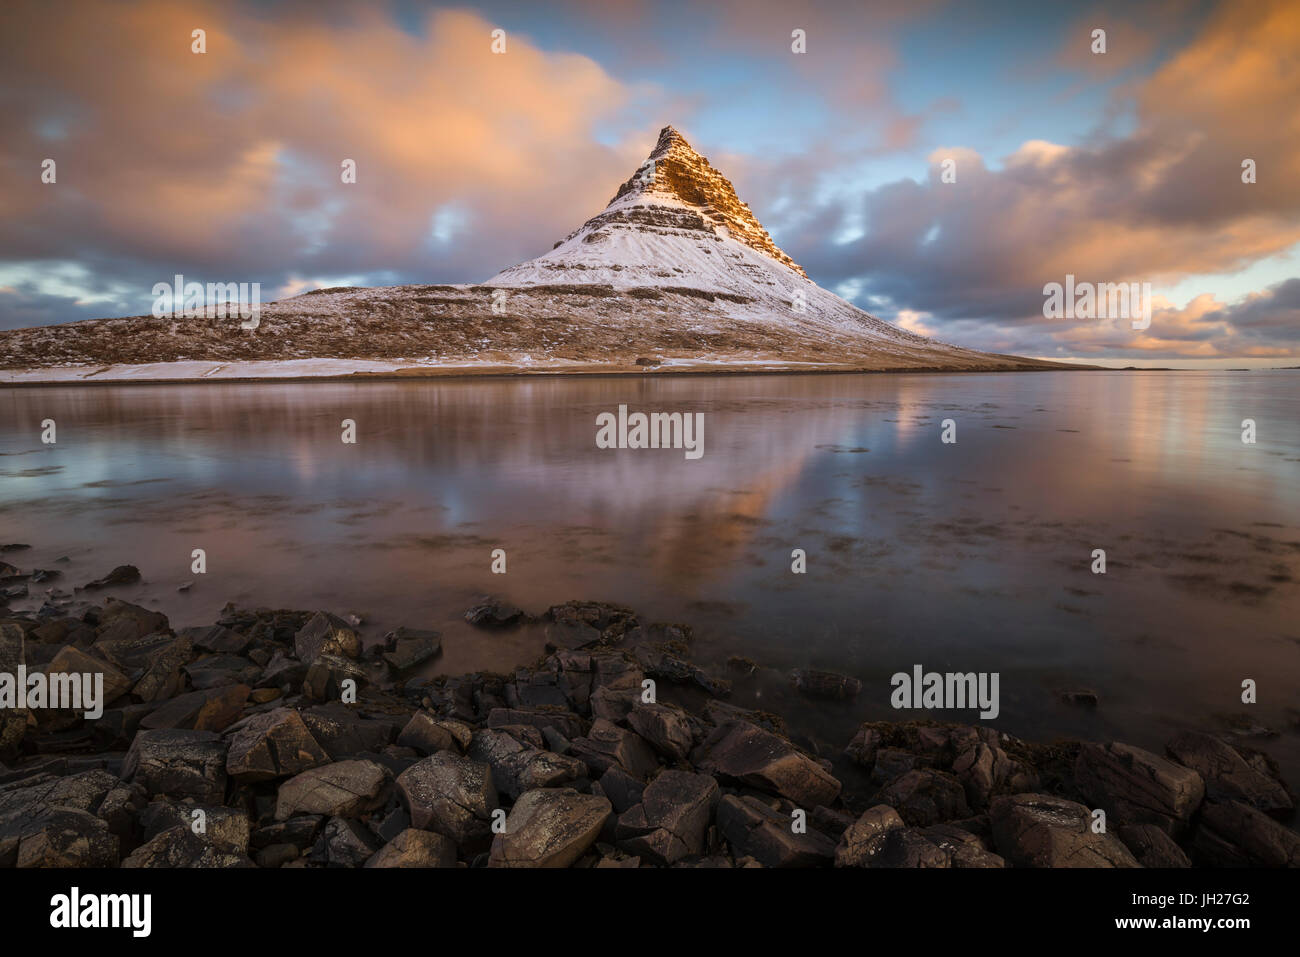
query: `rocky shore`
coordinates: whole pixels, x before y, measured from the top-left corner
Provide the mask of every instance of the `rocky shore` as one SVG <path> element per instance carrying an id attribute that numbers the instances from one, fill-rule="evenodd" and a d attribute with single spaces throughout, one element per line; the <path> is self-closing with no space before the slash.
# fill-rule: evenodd
<path id="1" fill-rule="evenodd" d="M 546 656 L 509 674 L 412 677 L 441 651 L 437 632 L 400 628 L 366 648 L 356 623 L 323 611 L 228 609 L 212 626 L 173 629 L 164 615 L 95 591 L 134 577 L 128 565 L 27 615 L 0 610 L 0 672 L 103 673 L 104 711 L 94 721 L 71 709 L 0 709 L 0 866 L 11 867 L 1243 867 L 1300 866 L 1293 797 L 1266 756 L 1197 730 L 1177 734 L 1161 755 L 1121 742 L 1025 742 L 988 727 L 923 721 L 863 724 L 834 760 L 795 745 L 780 716 L 730 704 L 731 682 L 747 681 L 754 663 L 734 658 L 724 679 L 691 663 L 689 626 L 644 621 L 632 610 L 594 601 L 555 605 L 533 620 L 546 627 Z M 850 698 L 860 690 L 856 679 L 805 670 L 790 675 L 792 688 L 809 697 Z M 503 601 L 488 601 L 466 612 L 466 621 L 485 630 L 516 627 L 531 616 Z M 6 565 L 0 571 L 2 595 L 16 597 L 54 573 Z M 667 701 L 678 692 L 692 707 Z"/>

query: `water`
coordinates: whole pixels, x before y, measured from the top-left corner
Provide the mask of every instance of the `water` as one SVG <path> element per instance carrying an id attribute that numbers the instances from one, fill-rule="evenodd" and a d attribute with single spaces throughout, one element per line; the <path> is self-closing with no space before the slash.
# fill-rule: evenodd
<path id="1" fill-rule="evenodd" d="M 1125 740 L 1157 750 L 1178 727 L 1224 731 L 1238 714 L 1280 734 L 1243 739 L 1273 755 L 1300 786 L 1300 371 L 1236 373 L 1047 373 L 984 375 L 686 376 L 0 389 L 0 541 L 31 542 L 33 549 L 4 556 L 23 567 L 62 568 L 64 590 L 131 562 L 146 580 L 112 593 L 166 611 L 175 627 L 213 622 L 224 603 L 359 613 L 371 638 L 401 623 L 445 632 L 437 671 L 507 670 L 542 650 L 539 632 L 480 633 L 459 618 L 483 593 L 498 593 L 534 612 L 571 598 L 608 600 L 696 628 L 695 661 L 718 668 L 735 653 L 776 669 L 816 666 L 857 675 L 866 686 L 856 703 L 812 704 L 796 699 L 779 677 L 737 686 L 737 700 L 787 712 L 800 736 L 838 748 L 862 719 L 925 716 L 889 708 L 890 675 L 921 663 L 927 670 L 1000 672 L 1001 728 L 1041 741 L 1060 735 Z M 704 457 L 692 462 L 679 450 L 598 450 L 595 417 L 623 403 L 634 410 L 705 412 Z M 1086 686 L 1101 695 L 1096 712 L 1062 704 L 1057 693 Z M 191 549 L 207 550 L 207 575 L 190 573 Z M 508 574 L 490 574 L 492 549 L 507 550 Z M 1259 704 L 1240 703 L 1244 678 L 1258 681 Z M 57 421 L 57 445 L 40 444 L 41 420 Z M 790 573 L 793 548 L 807 552 L 807 575 Z M 1258 443 L 1242 444 L 1242 419 L 1255 419 Z M 357 444 L 340 441 L 342 419 L 357 422 Z M 942 420 L 955 420 L 957 444 L 940 443 Z M 1106 549 L 1107 574 L 1090 572 L 1095 548 Z"/>

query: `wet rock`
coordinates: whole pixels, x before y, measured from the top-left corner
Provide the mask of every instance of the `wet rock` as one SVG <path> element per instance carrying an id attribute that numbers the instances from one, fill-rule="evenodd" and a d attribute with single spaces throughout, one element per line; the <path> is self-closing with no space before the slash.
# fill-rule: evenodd
<path id="1" fill-rule="evenodd" d="M 278 792 L 275 813 L 276 820 L 284 820 L 298 813 L 320 814 L 338 817 L 354 816 L 379 806 L 383 792 L 391 777 L 386 768 L 376 762 L 365 760 L 346 760 L 303 771 L 281 785 Z"/>
<path id="2" fill-rule="evenodd" d="M 813 830 L 798 835 L 792 831 L 792 817 L 776 811 L 753 796 L 724 795 L 717 806 L 717 825 L 720 832 L 732 847 L 736 857 L 751 856 L 767 867 L 810 867 L 827 865 L 835 858 L 836 845 L 833 841 Z"/>
<path id="3" fill-rule="evenodd" d="M 227 687 L 187 693 L 171 699 L 152 711 L 140 721 L 140 726 L 148 730 L 169 729 L 189 729 L 213 731 L 221 731 L 233 724 L 241 715 L 250 690 L 247 685 L 235 685 Z"/>
<path id="4" fill-rule="evenodd" d="M 1278 823 L 1258 809 L 1238 800 L 1214 800 L 1205 801 L 1192 838 L 1192 851 L 1199 860 L 1216 867 L 1300 867 L 1300 834 Z"/>
<path id="5" fill-rule="evenodd" d="M 1146 824 L 1120 826 L 1118 833 L 1120 838 L 1141 865 L 1146 868 L 1188 868 L 1192 865 L 1186 854 L 1167 834 L 1156 825 Z"/>
<path id="6" fill-rule="evenodd" d="M 312 846 L 316 841 L 320 831 L 326 820 L 323 815 L 299 815 L 282 822 L 278 821 L 268 823 L 255 829 L 251 836 L 252 847 L 263 848 L 278 844 L 288 844 L 301 852 Z"/>
<path id="7" fill-rule="evenodd" d="M 457 856 L 456 846 L 447 836 L 433 832 L 409 828 L 400 833 L 364 864 L 368 868 L 451 868 L 456 866 Z"/>
<path id="8" fill-rule="evenodd" d="M 286 656 L 282 651 L 276 651 L 265 667 L 260 678 L 256 682 L 257 688 L 274 687 L 286 693 L 294 693 L 300 688 L 308 670 L 308 665 Z"/>
<path id="9" fill-rule="evenodd" d="M 332 867 L 360 867 L 377 853 L 379 849 L 377 842 L 361 823 L 342 817 L 333 817 L 326 823 L 310 856 L 312 861 Z"/>
<path id="10" fill-rule="evenodd" d="M 1015 867 L 1137 867 L 1138 863 L 1118 838 L 1109 833 L 1098 834 L 1091 831 L 1092 815 L 1088 808 L 1075 802 L 1045 794 L 1029 793 L 995 798 L 990 810 L 992 832 L 997 852 Z"/>
<path id="11" fill-rule="evenodd" d="M 597 719 L 586 736 L 574 738 L 571 743 L 574 756 L 582 760 L 592 772 L 593 776 L 600 775 L 616 764 L 633 777 L 644 780 L 659 767 L 652 751 L 643 739 L 634 733 L 621 728 L 604 719 Z"/>
<path id="12" fill-rule="evenodd" d="M 717 729 L 701 747 L 700 757 L 695 763 L 698 768 L 789 799 L 800 807 L 809 808 L 833 803 L 840 791 L 840 782 L 813 759 L 795 749 L 788 741 L 745 721 L 732 721 Z"/>
<path id="13" fill-rule="evenodd" d="M 403 627 L 397 629 L 388 636 L 392 641 L 392 648 L 381 655 L 384 661 L 397 673 L 405 672 L 433 658 L 441 652 L 440 632 L 430 630 L 408 629 Z"/>
<path id="14" fill-rule="evenodd" d="M 630 689 L 622 690 L 599 686 L 590 696 L 589 705 L 593 719 L 602 719 L 614 723 L 622 722 L 639 704 L 641 695 L 640 691 Z"/>
<path id="15" fill-rule="evenodd" d="M 342 700 L 345 682 L 352 682 L 353 689 L 360 689 L 368 683 L 368 674 L 364 667 L 349 659 L 328 653 L 322 653 L 316 656 L 303 679 L 302 692 L 308 699 L 321 702 Z"/>
<path id="16" fill-rule="evenodd" d="M 834 863 L 836 867 L 871 867 L 883 850 L 886 838 L 890 831 L 905 828 L 904 821 L 893 808 L 884 803 L 866 810 L 843 834 L 835 850 Z"/>
<path id="17" fill-rule="evenodd" d="M 449 837 L 459 845 L 486 837 L 489 832 L 491 814 L 498 807 L 497 788 L 488 764 L 445 752 L 439 752 L 424 759 L 404 771 L 397 779 L 397 787 L 415 828 L 435 831 Z"/>
<path id="18" fill-rule="evenodd" d="M 361 643 L 359 635 L 348 622 L 327 612 L 319 611 L 294 635 L 294 648 L 297 659 L 310 666 L 322 653 L 352 659 L 359 657 L 361 652 Z"/>
<path id="19" fill-rule="evenodd" d="M 177 798 L 189 797 L 203 804 L 223 804 L 226 785 L 226 745 L 216 733 L 205 731 L 183 730 L 146 730 L 138 732 L 123 763 L 123 779 L 140 783 L 151 796 L 161 794 Z"/>
<path id="20" fill-rule="evenodd" d="M 297 711 L 287 708 L 279 708 L 265 713 L 251 716 L 240 723 L 231 738 L 227 755 L 227 773 L 237 781 L 248 784 L 294 775 L 329 763 L 330 757 L 316 740 Z"/>
<path id="21" fill-rule="evenodd" d="M 137 657 L 122 646 L 122 642 L 98 641 L 95 646 L 97 650 L 105 651 L 117 661 L 124 661 L 127 667 L 145 667 L 145 672 L 135 683 L 130 692 L 143 702 L 157 702 L 171 697 L 184 689 L 185 681 L 182 670 L 193 654 L 193 646 L 187 639 L 162 636 L 165 640 L 148 651 L 140 648 L 135 649 L 138 655 L 146 660 L 137 664 Z M 154 635 L 142 640 L 156 639 L 160 636 Z"/>
<path id="22" fill-rule="evenodd" d="M 72 645 L 64 645 L 56 654 L 46 667 L 47 676 L 59 674 L 103 674 L 103 699 L 101 703 L 106 706 L 113 703 L 130 689 L 132 682 L 116 668 L 100 659 L 92 656 Z"/>
<path id="23" fill-rule="evenodd" d="M 704 849 L 706 832 L 714 809 L 720 797 L 718 785 L 711 776 L 669 769 L 663 771 L 644 789 L 641 802 L 619 816 L 616 827 L 616 837 L 623 850 L 663 865 L 671 864 L 685 857 L 701 854 Z"/>
<path id="24" fill-rule="evenodd" d="M 1207 796 L 1240 800 L 1272 815 L 1284 817 L 1294 810 L 1294 802 L 1281 783 L 1251 766 L 1235 749 L 1210 735 L 1189 730 L 1180 734 L 1167 744 L 1166 750 L 1174 760 L 1198 773 L 1205 782 Z"/>
<path id="25" fill-rule="evenodd" d="M 474 733 L 467 753 L 469 757 L 490 765 L 493 780 L 500 791 L 516 799 L 525 792 L 536 789 L 554 787 L 586 777 L 587 767 L 578 759 L 559 755 L 530 746 L 499 730 L 483 729 Z"/>
<path id="26" fill-rule="evenodd" d="M 877 800 L 894 807 L 907 824 L 922 827 L 957 818 L 966 817 L 970 812 L 961 783 L 952 775 L 938 770 L 927 768 L 909 771 L 892 781 L 877 794 Z"/>
<path id="27" fill-rule="evenodd" d="M 397 744 L 402 747 L 409 747 L 424 756 L 443 750 L 451 750 L 462 751 L 463 747 L 449 724 L 440 721 L 426 712 L 420 711 L 414 714 L 397 737 Z"/>
<path id="28" fill-rule="evenodd" d="M 860 693 L 862 685 L 859 679 L 831 672 L 808 669 L 795 669 L 790 676 L 791 682 L 797 691 L 806 696 L 817 699 L 836 700 L 853 699 Z"/>
<path id="29" fill-rule="evenodd" d="M 500 629 L 514 626 L 522 623 L 526 617 L 524 612 L 516 606 L 503 600 L 491 600 L 474 606 L 465 612 L 464 619 L 472 626 L 488 629 Z"/>
<path id="30" fill-rule="evenodd" d="M 251 825 L 247 814 L 243 809 L 209 805 L 203 806 L 187 802 L 153 801 L 139 814 L 139 821 L 146 841 L 169 829 L 179 826 L 186 827 L 211 843 L 247 852 L 250 841 Z"/>
<path id="31" fill-rule="evenodd" d="M 136 638 L 158 633 L 166 633 L 170 631 L 168 619 L 165 615 L 115 598 L 109 597 L 105 602 L 95 622 L 97 641 L 111 641 L 123 638 Z"/>
<path id="32" fill-rule="evenodd" d="M 215 843 L 200 835 L 194 833 L 191 827 L 182 824 L 170 828 L 159 833 L 124 859 L 121 865 L 126 868 L 245 868 L 255 866 L 245 853 L 234 847 L 220 843 Z"/>
<path id="33" fill-rule="evenodd" d="M 68 807 L 53 807 L 37 815 L 23 826 L 19 835 L 15 865 L 20 868 L 64 868 L 115 867 L 118 862 L 119 838 L 111 832 L 106 822 L 85 810 Z"/>
<path id="34" fill-rule="evenodd" d="M 178 632 L 178 636 L 187 639 L 193 647 L 207 653 L 239 656 L 244 654 L 252 643 L 252 637 L 219 624 L 210 626 L 187 628 Z"/>
<path id="35" fill-rule="evenodd" d="M 1205 792 L 1203 780 L 1195 771 L 1134 746 L 1115 742 L 1105 745 L 1084 742 L 1075 764 L 1075 782 L 1086 799 L 1105 809 L 1111 824 L 1157 823 L 1170 832 L 1181 829 L 1200 805 Z"/>
<path id="36" fill-rule="evenodd" d="M 631 776 L 618 765 L 609 768 L 600 778 L 598 784 L 600 790 L 610 801 L 616 813 L 621 814 L 640 802 L 645 788 L 644 782 Z"/>
<path id="37" fill-rule="evenodd" d="M 947 868 L 952 867 L 950 853 L 926 838 L 923 832 L 914 828 L 906 827 L 889 831 L 884 838 L 881 849 L 871 863 L 871 867 L 896 869 Z"/>
<path id="38" fill-rule="evenodd" d="M 602 636 L 601 631 L 583 622 L 567 621 L 548 624 L 544 632 L 547 651 L 580 649 L 598 643 Z"/>
<path id="39" fill-rule="evenodd" d="M 963 869 L 971 869 L 1006 868 L 1006 862 L 1002 857 L 991 852 L 979 836 L 961 827 L 949 823 L 936 825 L 921 829 L 918 833 L 945 854 L 948 862 L 945 866 Z"/>
<path id="40" fill-rule="evenodd" d="M 82 587 L 86 590 L 98 590 L 109 586 L 131 584 L 139 582 L 141 577 L 139 569 L 132 565 L 122 565 L 116 567 L 105 576 L 87 583 Z"/>
<path id="41" fill-rule="evenodd" d="M 363 752 L 379 752 L 395 741 L 403 725 L 400 719 L 369 716 L 337 701 L 316 706 L 299 713 L 312 735 L 333 759 L 339 759 Z"/>
<path id="42" fill-rule="evenodd" d="M 884 785 L 908 772 L 923 766 L 924 758 L 901 749 L 881 747 L 876 751 L 871 776 L 872 782 L 878 785 Z"/>
<path id="43" fill-rule="evenodd" d="M 1008 793 L 1026 793 L 1038 790 L 1040 784 L 1039 777 L 1033 769 L 1019 760 L 1011 758 L 1001 747 L 978 741 L 954 761 L 952 770 L 964 787 L 968 802 L 975 808 L 986 808 L 995 794 Z"/>
<path id="44" fill-rule="evenodd" d="M 200 690 L 235 684 L 254 684 L 262 675 L 262 669 L 250 660 L 241 656 L 220 654 L 204 656 L 187 664 L 184 669 L 193 687 Z"/>
<path id="45" fill-rule="evenodd" d="M 582 794 L 570 788 L 529 790 L 515 803 L 506 820 L 504 833 L 494 836 L 489 859 L 489 867 L 563 868 L 572 865 L 594 843 L 612 812 L 610 802 L 601 796 Z"/>
<path id="46" fill-rule="evenodd" d="M 695 735 L 690 718 L 682 709 L 669 705 L 657 704 L 638 704 L 627 716 L 629 726 L 659 753 L 672 762 L 685 762 L 695 743 Z"/>

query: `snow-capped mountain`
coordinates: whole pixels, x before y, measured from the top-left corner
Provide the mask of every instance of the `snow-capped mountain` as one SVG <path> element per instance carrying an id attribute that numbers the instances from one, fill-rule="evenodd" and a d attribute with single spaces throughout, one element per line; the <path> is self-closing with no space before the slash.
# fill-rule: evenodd
<path id="1" fill-rule="evenodd" d="M 616 192 L 607 207 L 541 256 L 506 269 L 483 284 L 323 289 L 262 306 L 258 328 L 248 332 L 231 318 L 103 319 L 0 333 L 0 381 L 238 378 L 367 374 L 416 375 L 481 372 L 642 372 L 726 370 L 983 370 L 1048 368 L 1054 364 L 965 350 L 894 327 L 818 286 L 773 240 L 728 181 L 673 128 L 665 126 L 647 160 Z"/>

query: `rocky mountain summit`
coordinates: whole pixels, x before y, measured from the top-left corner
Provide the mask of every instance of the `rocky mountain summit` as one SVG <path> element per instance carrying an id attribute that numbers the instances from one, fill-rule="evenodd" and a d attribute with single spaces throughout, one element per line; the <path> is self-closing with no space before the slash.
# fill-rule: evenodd
<path id="1" fill-rule="evenodd" d="M 671 127 L 665 127 L 645 163 L 619 187 L 607 207 L 541 256 L 506 269 L 479 286 L 466 284 L 322 289 L 261 306 L 257 328 L 243 330 L 237 317 L 150 316 L 96 320 L 0 332 L 0 382 L 181 380 L 348 375 L 427 375 L 479 373 L 749 371 L 1013 370 L 1063 367 L 1058 364 L 979 352 L 939 342 L 886 323 L 816 284 L 773 240 L 728 180 Z"/>

